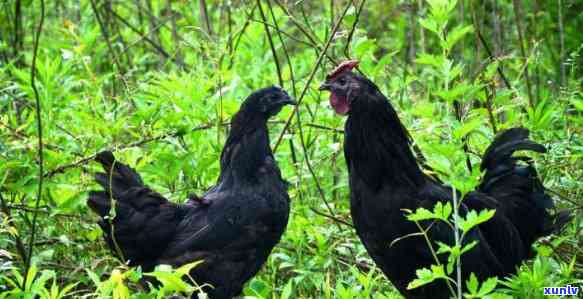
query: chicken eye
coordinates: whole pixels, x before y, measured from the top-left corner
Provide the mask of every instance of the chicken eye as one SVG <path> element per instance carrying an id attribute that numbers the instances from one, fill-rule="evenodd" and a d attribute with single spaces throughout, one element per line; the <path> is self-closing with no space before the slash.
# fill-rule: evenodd
<path id="1" fill-rule="evenodd" d="M 345 85 L 347 82 L 347 80 L 343 78 L 340 78 L 338 81 L 339 84 L 341 85 Z"/>

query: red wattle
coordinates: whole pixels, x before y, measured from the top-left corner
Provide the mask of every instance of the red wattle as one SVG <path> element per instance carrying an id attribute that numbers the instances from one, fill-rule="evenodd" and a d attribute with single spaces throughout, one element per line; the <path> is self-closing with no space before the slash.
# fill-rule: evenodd
<path id="1" fill-rule="evenodd" d="M 348 106 L 347 98 L 344 96 L 338 96 L 333 93 L 332 93 L 330 97 L 330 104 L 333 108 L 337 114 L 344 115 L 348 113 L 350 109 L 349 104 Z"/>

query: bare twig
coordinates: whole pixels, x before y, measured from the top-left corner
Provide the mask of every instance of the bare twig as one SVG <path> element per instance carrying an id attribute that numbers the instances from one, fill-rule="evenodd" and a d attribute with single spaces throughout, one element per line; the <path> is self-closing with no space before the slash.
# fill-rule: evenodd
<path id="1" fill-rule="evenodd" d="M 273 8 L 271 4 L 271 0 L 266 0 L 275 29 L 281 43 L 287 62 L 289 71 L 290 71 L 290 76 L 292 87 L 293 96 L 297 98 L 296 83 L 295 77 L 294 75 L 293 64 L 292 62 L 283 37 L 284 36 L 281 35 L 286 33 L 281 30 L 280 29 L 277 20 L 274 13 Z"/>
<path id="2" fill-rule="evenodd" d="M 255 13 L 255 9 L 258 7 L 255 4 L 249 13 L 247 13 L 247 18 L 241 29 L 240 29 L 236 40 L 235 41 L 234 45 L 231 50 L 230 54 L 232 54 L 237 51 L 238 46 L 241 40 L 241 39 L 250 23 L 253 15 Z"/>
<path id="3" fill-rule="evenodd" d="M 497 60 L 497 56 L 493 54 L 487 42 L 481 33 L 481 32 L 475 13 L 472 13 L 472 19 L 474 27 L 474 30 L 479 40 L 482 44 L 484 48 L 490 59 L 495 60 Z M 497 67 L 497 72 L 500 77 L 501 78 L 508 89 L 512 89 L 511 85 L 510 84 L 503 71 L 502 67 L 499 64 Z M 473 2 L 470 2 L 472 11 L 474 11 Z"/>
<path id="4" fill-rule="evenodd" d="M 23 56 L 21 52 L 23 48 L 24 39 L 24 35 L 22 27 L 22 1 L 16 0 L 15 3 L 15 8 L 14 25 L 13 23 L 14 29 L 13 52 L 13 54 L 16 59 L 16 65 L 21 65 L 23 60 Z"/>
<path id="5" fill-rule="evenodd" d="M 313 36 L 311 34 L 294 16 L 284 4 L 280 3 L 280 0 L 275 0 L 275 3 L 285 12 L 288 17 L 292 22 L 300 31 L 302 33 L 306 36 L 311 44 L 317 51 L 324 52 L 318 40 Z M 325 57 L 332 63 L 337 64 L 337 61 L 332 57 L 325 53 Z M 334 38 L 335 32 L 329 36 L 329 40 Z M 349 2 L 348 7 L 351 6 Z"/>
<path id="6" fill-rule="evenodd" d="M 78 215 L 68 214 L 59 213 L 53 214 L 52 215 L 49 206 L 41 206 L 40 205 L 38 209 L 34 209 L 36 208 L 25 205 L 17 205 L 11 204 L 13 205 L 6 205 L 6 208 L 10 210 L 17 210 L 27 212 L 42 213 L 47 214 L 51 214 L 51 216 L 52 217 L 74 218 L 82 218 Z"/>
<path id="7" fill-rule="evenodd" d="M 175 53 L 176 61 L 177 59 L 179 65 L 184 65 L 184 57 L 182 53 L 180 48 L 180 44 L 181 38 L 178 33 L 177 20 L 178 13 L 173 9 L 172 2 L 171 0 L 167 0 L 166 5 L 168 10 L 170 14 L 171 26 L 171 30 L 173 42 L 175 46 Z"/>
<path id="8" fill-rule="evenodd" d="M 38 52 L 39 42 L 41 36 L 45 15 L 45 4 L 44 0 L 40 0 L 41 10 L 39 23 L 36 29 L 36 37 L 34 41 L 32 62 L 31 67 L 30 81 L 35 97 L 36 117 L 38 140 L 38 150 L 39 168 L 37 196 L 35 204 L 35 210 L 39 207 L 42 195 L 44 174 L 44 162 L 42 124 L 40 96 L 36 84 L 36 61 Z M 30 269 L 36 231 L 36 225 L 38 216 L 38 212 L 34 211 L 33 216 L 27 257 L 25 265 L 25 271 L 21 288 L 24 290 L 27 281 L 28 273 Z"/>
<path id="9" fill-rule="evenodd" d="M 25 262 L 28 260 L 25 246 L 20 236 L 18 233 L 13 235 L 16 247 L 16 249 L 22 261 Z M 0 195 L 0 207 L 2 211 L 2 213 L 4 213 L 8 219 L 12 219 L 11 212 L 8 205 L 5 200 L 1 192 Z"/>
<path id="10" fill-rule="evenodd" d="M 526 85 L 528 99 L 530 107 L 534 109 L 534 101 L 531 89 L 531 86 L 528 69 L 528 59 L 526 53 L 525 43 L 524 36 L 524 32 L 522 24 L 522 13 L 521 0 L 513 0 L 513 4 L 514 10 L 515 20 L 517 28 L 520 47 L 521 55 L 524 61 L 524 77 Z"/>
<path id="11" fill-rule="evenodd" d="M 137 34 L 140 35 L 143 39 L 145 41 L 149 44 L 161 55 L 166 59 L 170 59 L 180 67 L 185 67 L 181 63 L 176 57 L 172 56 L 159 44 L 150 38 L 143 32 L 138 28 L 135 27 L 114 11 L 108 7 L 109 12 L 117 19 L 122 23 Z"/>
<path id="12" fill-rule="evenodd" d="M 276 50 L 273 42 L 271 34 L 269 28 L 266 24 L 267 24 L 267 21 L 261 4 L 261 0 L 257 0 L 257 6 L 259 10 L 260 15 L 264 23 L 264 27 L 270 47 L 276 68 L 277 74 L 278 76 L 279 84 L 282 88 L 284 87 L 282 74 L 280 65 Z"/>
<path id="13" fill-rule="evenodd" d="M 350 45 L 360 17 L 361 13 L 366 2 L 366 0 L 361 0 L 360 4 L 357 11 L 353 25 L 349 33 L 346 44 L 344 49 L 344 53 L 347 58 L 351 58 L 350 55 Z"/>
<path id="14" fill-rule="evenodd" d="M 298 109 L 313 78 L 323 58 L 325 53 L 330 45 L 334 35 L 342 21 L 351 4 L 349 3 L 335 25 L 329 38 L 323 50 L 320 54 L 317 60 L 316 65 L 312 71 L 304 88 L 298 100 L 298 104 L 288 119 L 276 144 L 274 147 L 274 153 L 276 150 L 278 145 L 282 138 L 294 115 L 298 116 L 297 117 L 298 130 L 301 143 L 306 164 L 310 173 L 313 178 L 320 196 L 328 211 L 332 218 L 336 218 L 333 210 L 327 200 L 319 180 L 311 164 L 307 148 L 305 142 L 302 125 L 301 124 L 301 117 Z M 338 221 L 334 223 L 338 225 Z"/>
<path id="15" fill-rule="evenodd" d="M 0 127 L 3 127 L 9 130 L 8 134 L 12 135 L 14 137 L 24 141 L 28 140 L 31 137 L 29 136 L 10 126 L 9 126 L 1 121 L 0 122 Z M 62 151 L 63 149 L 62 147 L 51 144 L 44 143 L 45 148 L 57 151 Z M 29 144 L 25 144 L 25 146 L 29 147 L 30 145 Z M 76 154 L 78 153 L 73 153 Z"/>
<path id="16" fill-rule="evenodd" d="M 351 5 L 350 2 L 345 8 L 335 25 L 330 36 L 316 61 L 316 63 L 311 72 L 298 100 L 297 99 L 298 104 L 294 107 L 294 111 L 290 115 L 287 120 L 283 130 L 278 139 L 274 147 L 273 151 L 276 152 L 279 145 L 291 122 L 293 118 L 300 106 L 306 93 L 309 88 L 311 83 L 314 78 L 315 74 L 319 67 L 328 49 L 332 42 L 333 38 L 335 34 L 338 30 L 343 19 Z"/>
<path id="17" fill-rule="evenodd" d="M 496 94 L 496 90 L 495 86 L 492 86 L 492 90 L 493 91 L 489 92 L 488 85 L 484 87 L 484 90 L 486 94 L 486 100 L 485 102 L 489 120 L 492 127 L 493 133 L 496 134 L 497 132 L 497 128 L 496 119 L 493 112 L 493 106 L 492 108 L 493 103 L 493 99 L 495 99 Z"/>
<path id="18" fill-rule="evenodd" d="M 298 110 L 296 110 L 297 118 L 298 130 L 301 143 L 303 151 L 305 161 L 309 171 L 314 180 L 317 189 L 321 198 L 330 214 L 333 215 L 330 217 L 335 217 L 335 214 L 329 203 L 326 198 L 325 194 L 323 190 L 318 177 L 314 170 L 314 169 L 310 160 L 308 151 L 305 142 L 302 125 L 301 124 L 301 117 Z M 340 225 L 338 229 L 341 229 Z"/>
<path id="19" fill-rule="evenodd" d="M 294 36 L 291 34 L 287 32 L 280 30 L 273 25 L 264 21 L 251 18 L 250 17 L 250 21 L 256 22 L 275 29 L 278 34 L 282 34 L 294 41 L 310 47 L 313 47 L 313 44 L 310 43 Z"/>
<path id="20" fill-rule="evenodd" d="M 212 27 L 208 14 L 207 5 L 205 0 L 199 0 L 199 11 L 200 15 L 201 23 L 203 23 L 206 31 L 209 36 L 213 36 Z"/>
<path id="21" fill-rule="evenodd" d="M 117 54 L 112 47 L 108 31 L 103 22 L 100 15 L 94 0 L 90 0 L 91 7 L 97 21 L 102 34 L 106 42 L 107 48 L 114 63 L 117 67 L 120 73 L 122 78 L 126 72 L 124 66 L 121 64 Z M 116 87 L 115 79 L 112 85 L 113 85 L 113 92 L 115 96 L 116 90 L 115 85 Z"/>
<path id="22" fill-rule="evenodd" d="M 158 30 L 159 26 L 156 22 L 157 22 L 154 11 L 152 3 L 152 0 L 145 0 L 146 9 L 148 13 L 149 17 L 148 18 L 149 32 L 147 33 L 154 42 L 155 43 L 160 43 L 160 39 Z M 161 62 L 168 58 L 161 53 L 159 53 L 161 58 Z"/>
<path id="23" fill-rule="evenodd" d="M 324 130 L 331 131 L 335 133 L 342 134 L 344 133 L 344 130 L 339 129 L 325 126 L 317 124 L 309 123 L 306 124 L 306 126 L 311 127 L 318 129 Z"/>
<path id="24" fill-rule="evenodd" d="M 558 8 L 558 26 L 559 30 L 560 50 L 560 82 L 562 87 L 566 87 L 566 80 L 565 57 L 565 51 L 564 32 L 564 28 L 562 12 L 562 0 L 558 0 L 557 2 Z"/>
<path id="25" fill-rule="evenodd" d="M 168 132 L 170 133 L 165 133 L 153 137 L 147 138 L 131 143 L 112 148 L 108 150 L 115 151 L 134 147 L 138 147 L 151 142 L 157 141 L 168 138 L 175 137 L 185 134 L 182 132 Z M 75 168 L 83 165 L 95 159 L 96 154 L 94 154 L 83 158 L 77 161 L 72 163 L 59 166 L 47 172 L 44 177 L 48 178 L 52 177 L 57 174 L 62 173 L 71 168 Z M 210 124 L 202 125 L 194 128 L 189 132 L 192 132 L 209 129 L 217 125 L 214 123 L 208 123 Z M 228 125 L 226 122 L 221 125 Z"/>
<path id="26" fill-rule="evenodd" d="M 328 218 L 332 220 L 336 223 L 340 224 L 345 225 L 351 228 L 354 228 L 354 226 L 350 223 L 344 220 L 339 218 L 336 216 L 327 214 L 318 210 L 314 208 L 310 207 L 310 210 L 314 212 L 315 214 Z"/>

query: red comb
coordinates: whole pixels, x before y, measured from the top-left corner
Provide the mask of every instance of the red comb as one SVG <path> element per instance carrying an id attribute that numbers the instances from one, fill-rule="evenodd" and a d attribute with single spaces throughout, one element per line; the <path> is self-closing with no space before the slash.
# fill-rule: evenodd
<path id="1" fill-rule="evenodd" d="M 349 60 L 343 62 L 332 71 L 326 76 L 326 80 L 330 80 L 344 72 L 349 71 L 358 66 L 359 62 L 358 60 Z"/>

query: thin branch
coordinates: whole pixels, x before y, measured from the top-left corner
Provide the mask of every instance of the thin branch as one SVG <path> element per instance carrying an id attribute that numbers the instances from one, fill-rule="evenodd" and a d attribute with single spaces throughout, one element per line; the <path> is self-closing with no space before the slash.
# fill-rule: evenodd
<path id="1" fill-rule="evenodd" d="M 524 61 L 524 76 L 526 85 L 529 104 L 531 108 L 534 108 L 534 101 L 531 89 L 531 86 L 528 69 L 528 59 L 526 53 L 524 36 L 524 32 L 521 19 L 522 17 L 522 13 L 521 0 L 513 0 L 513 4 L 514 10 L 515 20 L 517 28 L 520 47 L 521 55 Z"/>
<path id="2" fill-rule="evenodd" d="M 21 66 L 23 60 L 23 56 L 21 52 L 23 48 L 24 36 L 22 25 L 22 1 L 16 0 L 15 3 L 14 29 L 13 52 L 13 54 L 16 59 L 16 65 Z"/>
<path id="3" fill-rule="evenodd" d="M 558 0 L 557 2 L 558 8 L 558 26 L 559 30 L 560 50 L 560 82 L 562 87 L 565 87 L 567 82 L 566 83 L 566 79 L 565 56 L 565 49 L 564 32 L 564 28 L 562 12 L 562 0 Z"/>
<path id="4" fill-rule="evenodd" d="M 124 76 L 126 72 L 123 66 L 120 62 L 117 54 L 112 47 L 110 39 L 109 34 L 105 25 L 102 20 L 94 0 L 90 0 L 91 7 L 97 21 L 102 34 L 107 46 L 108 52 L 111 56 L 114 63 L 117 67 L 120 72 L 121 77 L 125 77 Z M 114 79 L 113 86 L 113 90 L 114 96 L 116 93 L 116 87 L 115 89 L 116 84 Z"/>
<path id="5" fill-rule="evenodd" d="M 267 22 L 263 9 L 262 10 L 261 0 L 257 0 L 257 6 L 259 10 L 260 15 L 264 23 L 264 27 L 270 47 L 276 68 L 277 73 L 280 87 L 284 87 L 282 74 L 280 64 L 272 38 L 269 28 L 266 24 L 267 24 Z"/>
<path id="6" fill-rule="evenodd" d="M 475 13 L 472 13 L 472 19 L 474 27 L 474 31 L 475 31 L 478 38 L 484 47 L 484 48 L 490 59 L 495 60 L 497 60 L 497 56 L 494 55 L 490 49 L 490 48 L 487 42 L 481 33 L 481 32 Z M 497 72 L 504 83 L 508 89 L 512 89 L 511 85 L 510 84 L 503 71 L 502 67 L 499 64 L 497 67 Z M 473 4 L 472 0 L 470 3 L 471 5 L 472 12 L 474 11 Z"/>
<path id="7" fill-rule="evenodd" d="M 138 147 L 148 143 L 157 141 L 168 138 L 175 137 L 185 134 L 182 132 L 167 132 L 153 137 L 147 138 L 131 143 L 108 149 L 111 151 L 117 151 L 125 149 L 134 147 Z M 97 156 L 94 154 L 72 163 L 59 166 L 47 172 L 44 176 L 46 178 L 52 177 L 57 174 L 62 173 L 71 168 L 75 168 L 83 165 L 93 160 Z M 209 129 L 214 127 L 217 125 L 214 123 L 208 123 L 210 124 L 202 125 L 194 128 L 189 132 L 192 132 Z M 220 125 L 228 125 L 226 122 Z"/>
<path id="8" fill-rule="evenodd" d="M 347 12 L 351 5 L 349 2 L 346 6 L 340 17 L 337 21 L 334 27 L 330 36 L 316 61 L 316 63 L 311 72 L 298 100 L 297 99 L 298 104 L 294 107 L 294 111 L 290 115 L 287 120 L 281 133 L 273 149 L 273 152 L 276 152 L 279 145 L 284 135 L 289 127 L 294 116 L 297 112 L 310 85 L 326 53 L 332 42 L 334 36 L 338 30 Z"/>
<path id="9" fill-rule="evenodd" d="M 19 234 L 18 233 L 13 235 L 15 241 L 16 249 L 23 262 L 25 262 L 28 260 L 25 246 Z M 0 207 L 3 213 L 10 219 L 12 218 L 10 209 L 9 208 L 6 202 L 1 193 L 0 194 Z"/>
<path id="10" fill-rule="evenodd" d="M 304 125 L 318 129 L 324 130 L 331 131 L 335 133 L 342 134 L 344 133 L 344 130 L 339 129 L 325 126 L 317 124 L 309 123 Z"/>
<path id="11" fill-rule="evenodd" d="M 314 180 L 315 184 L 320 196 L 331 216 L 329 217 L 335 217 L 335 214 L 329 203 L 326 198 L 325 193 L 323 190 L 318 177 L 314 170 L 314 169 L 310 160 L 307 148 L 304 137 L 303 130 L 301 123 L 301 116 L 298 109 L 296 110 L 298 130 L 305 161 L 309 171 Z M 338 229 L 341 229 L 340 225 Z"/>
<path id="12" fill-rule="evenodd" d="M 8 134 L 12 135 L 12 136 L 21 140 L 26 141 L 31 137 L 27 135 L 14 128 L 11 127 L 1 121 L 0 122 L 0 127 L 4 127 L 5 128 L 9 131 Z M 63 148 L 52 144 L 44 143 L 44 147 L 51 150 L 58 151 L 63 151 Z M 29 147 L 33 147 L 28 144 L 24 144 L 24 146 Z M 74 152 L 73 153 L 73 154 L 78 155 L 78 153 Z"/>
<path id="13" fill-rule="evenodd" d="M 295 114 L 297 117 L 297 122 L 299 135 L 303 151 L 305 161 L 309 171 L 314 180 L 318 192 L 328 211 L 332 215 L 331 217 L 336 218 L 334 212 L 326 198 L 318 177 L 313 168 L 310 160 L 304 137 L 303 130 L 301 123 L 301 117 L 299 111 L 299 107 L 316 72 L 323 59 L 324 55 L 331 43 L 331 42 L 351 4 L 349 3 L 335 25 L 329 38 L 323 50 L 320 54 L 317 60 L 316 65 L 313 69 L 303 90 L 298 101 L 298 103 L 293 112 L 288 119 L 276 144 L 273 151 L 275 152 L 279 143 L 280 143 L 285 132 L 294 116 Z M 338 221 L 334 223 L 338 225 Z"/>
<path id="14" fill-rule="evenodd" d="M 280 29 L 271 4 L 271 0 L 266 0 L 275 29 L 283 49 L 284 53 L 285 56 L 288 63 L 288 68 L 290 73 L 290 77 L 292 86 L 292 92 L 294 97 L 298 96 L 297 95 L 296 88 L 296 82 L 294 74 L 293 65 L 293 64 L 288 51 L 285 43 L 282 34 L 287 34 L 281 30 Z"/>
<path id="15" fill-rule="evenodd" d="M 317 51 L 324 52 L 321 46 L 315 37 L 311 35 L 311 34 L 294 16 L 284 4 L 280 3 L 280 0 L 275 0 L 275 3 L 285 12 L 288 17 L 292 22 L 308 39 L 313 47 L 315 47 Z M 337 64 L 337 61 L 332 57 L 325 53 L 325 57 L 332 63 Z M 329 40 L 333 38 L 336 32 L 332 32 L 334 33 L 329 36 Z M 350 8 L 350 3 L 346 6 Z M 343 17 L 340 19 L 343 19 L 344 15 Z"/>
<path id="16" fill-rule="evenodd" d="M 358 8 L 353 25 L 350 32 L 349 33 L 346 44 L 344 49 L 344 53 L 347 58 L 351 58 L 350 55 L 350 45 L 360 17 L 362 11 L 365 3 L 366 3 L 366 0 L 362 0 L 359 7 Z"/>
<path id="17" fill-rule="evenodd" d="M 496 95 L 496 90 L 495 86 L 492 85 L 494 84 L 488 84 L 493 86 L 492 87 L 492 92 L 489 92 L 488 86 L 487 84 L 484 88 L 484 90 L 486 94 L 486 100 L 485 102 L 489 120 L 492 127 L 493 133 L 496 134 L 498 130 L 497 129 L 496 119 L 493 112 L 493 100 L 495 99 Z"/>
<path id="18" fill-rule="evenodd" d="M 39 24 L 36 30 L 36 38 L 34 41 L 33 53 L 31 67 L 30 81 L 35 97 L 36 117 L 38 140 L 38 150 L 39 168 L 37 197 L 35 204 L 35 209 L 38 209 L 42 197 L 44 166 L 43 139 L 42 129 L 41 108 L 40 96 L 36 84 L 36 61 L 38 52 L 39 42 L 43 27 L 45 15 L 45 4 L 44 0 L 40 0 L 41 8 Z M 25 273 L 23 278 L 22 289 L 24 290 L 27 281 L 28 273 L 30 269 L 36 232 L 36 225 L 38 216 L 38 212 L 36 210 L 33 215 L 29 245 L 25 268 Z"/>
<path id="19" fill-rule="evenodd" d="M 142 37 L 144 41 L 145 41 L 149 44 L 165 58 L 170 59 L 179 66 L 184 67 L 175 57 L 170 55 L 162 46 L 154 41 L 139 29 L 134 26 L 127 21 L 113 10 L 114 9 L 107 8 L 112 15 L 130 29 Z"/>
<path id="20" fill-rule="evenodd" d="M 17 210 L 27 212 L 50 214 L 51 218 L 52 217 L 75 218 L 82 219 L 80 215 L 66 214 L 60 213 L 52 214 L 51 208 L 48 206 L 39 206 L 38 210 L 33 207 L 28 206 L 24 205 L 5 205 L 5 208 L 9 210 Z"/>
<path id="21" fill-rule="evenodd" d="M 170 16 L 165 19 L 161 19 L 151 13 L 147 7 L 144 7 L 139 1 L 134 4 L 136 4 L 140 13 L 144 12 L 152 22 L 156 24 L 156 26 L 152 27 L 149 32 L 146 33 L 146 36 L 152 33 L 159 31 L 160 28 L 164 27 L 170 31 L 174 31 L 173 26 L 176 24 L 172 24 L 173 20 L 176 16 Z M 185 44 L 192 48 L 197 48 L 186 39 L 178 34 L 176 31 L 176 37 L 180 42 Z M 132 10 L 135 8 L 129 6 L 126 2 L 119 3 L 127 9 Z M 127 46 L 121 51 L 124 52 L 132 46 L 131 45 Z M 142 40 L 144 38 L 141 38 L 134 42 L 134 43 Z M 165 24 L 169 21 L 171 21 L 171 25 Z M 176 14 L 176 12 L 173 13 Z"/>
<path id="22" fill-rule="evenodd" d="M 310 207 L 310 210 L 314 212 L 315 214 L 328 218 L 332 220 L 336 223 L 340 224 L 345 225 L 351 228 L 354 228 L 354 225 L 350 223 L 335 216 L 327 214 L 318 210 L 314 208 Z"/>
<path id="23" fill-rule="evenodd" d="M 251 18 L 250 21 L 251 21 L 265 25 L 275 29 L 278 34 L 282 34 L 294 41 L 310 47 L 311 47 L 315 46 L 309 42 L 303 40 L 294 36 L 291 34 L 284 31 L 280 30 L 273 25 L 264 21 Z"/>
<path id="24" fill-rule="evenodd" d="M 201 23 L 203 23 L 205 26 L 206 31 L 209 36 L 213 35 L 211 22 L 210 21 L 208 14 L 206 1 L 204 0 L 199 0 L 199 7 Z"/>

